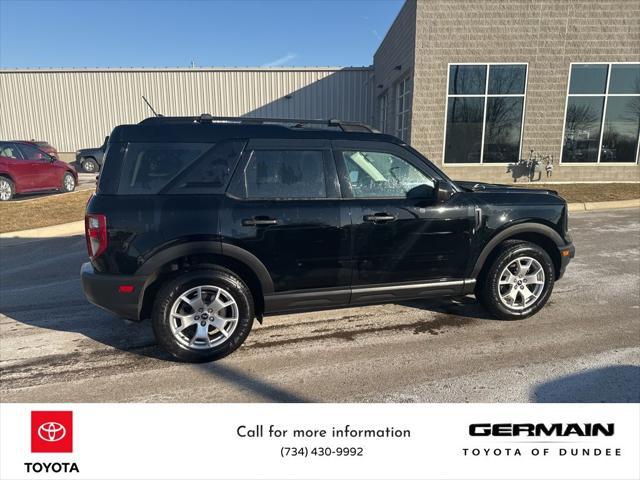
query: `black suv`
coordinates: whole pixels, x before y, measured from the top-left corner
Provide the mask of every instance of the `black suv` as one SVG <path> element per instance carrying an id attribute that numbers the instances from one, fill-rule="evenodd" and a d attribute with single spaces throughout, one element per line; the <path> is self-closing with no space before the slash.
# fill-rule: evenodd
<path id="1" fill-rule="evenodd" d="M 241 345 L 251 330 L 254 319 L 261 321 L 264 315 L 400 301 L 414 298 L 462 296 L 473 293 L 495 317 L 508 320 L 528 317 L 542 308 L 575 252 L 568 231 L 567 203 L 554 192 L 453 181 L 423 156 L 398 138 L 376 132 L 365 125 L 346 122 L 203 117 L 161 117 L 115 128 L 110 137 L 97 191 L 87 205 L 86 235 L 90 261 L 81 267 L 83 290 L 91 302 L 125 318 L 136 320 L 151 318 L 158 342 L 176 357 L 189 361 L 208 361 L 228 355 Z"/>

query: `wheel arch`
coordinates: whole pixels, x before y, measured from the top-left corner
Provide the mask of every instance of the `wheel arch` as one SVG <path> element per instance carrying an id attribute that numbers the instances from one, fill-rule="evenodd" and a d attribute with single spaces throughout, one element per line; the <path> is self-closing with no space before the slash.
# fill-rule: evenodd
<path id="1" fill-rule="evenodd" d="M 481 252 L 476 261 L 470 274 L 471 278 L 481 278 L 486 270 L 491 264 L 494 257 L 498 254 L 500 245 L 507 240 L 520 240 L 533 243 L 541 247 L 548 253 L 554 264 L 556 277 L 558 277 L 561 267 L 560 249 L 565 243 L 561 236 L 553 229 L 546 225 L 538 223 L 525 223 L 511 226 L 494 235 Z"/>
<path id="2" fill-rule="evenodd" d="M 171 247 L 158 253 L 146 261 L 135 274 L 148 277 L 142 296 L 140 308 L 140 319 L 149 318 L 156 293 L 167 280 L 186 271 L 204 268 L 222 267 L 237 275 L 241 278 L 250 290 L 255 302 L 255 310 L 260 319 L 264 309 L 264 295 L 273 293 L 273 282 L 266 268 L 259 259 L 249 252 L 238 247 L 220 242 L 192 242 Z"/>

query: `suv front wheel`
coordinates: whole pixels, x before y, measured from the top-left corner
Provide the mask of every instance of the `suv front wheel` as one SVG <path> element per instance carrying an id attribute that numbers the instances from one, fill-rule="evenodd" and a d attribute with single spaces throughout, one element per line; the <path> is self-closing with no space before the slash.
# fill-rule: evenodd
<path id="1" fill-rule="evenodd" d="M 179 359 L 190 362 L 204 362 L 218 359 L 230 354 L 244 342 L 251 330 L 254 316 L 252 295 L 244 282 L 226 269 L 211 269 L 194 271 L 183 274 L 171 280 L 161 288 L 156 298 L 152 315 L 153 329 L 157 340 L 166 350 Z"/>
<path id="2" fill-rule="evenodd" d="M 553 262 L 546 251 L 539 246 L 529 242 L 513 240 L 504 242 L 500 250 L 483 279 L 479 280 L 476 291 L 476 295 L 481 304 L 497 318 L 505 320 L 513 320 L 526 318 L 536 313 L 546 304 L 553 290 L 555 275 L 555 270 Z"/>

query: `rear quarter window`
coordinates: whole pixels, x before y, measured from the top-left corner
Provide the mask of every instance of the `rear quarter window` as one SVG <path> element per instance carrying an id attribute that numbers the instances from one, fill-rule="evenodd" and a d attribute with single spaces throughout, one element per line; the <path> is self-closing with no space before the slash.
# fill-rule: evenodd
<path id="1" fill-rule="evenodd" d="M 129 143 L 123 156 L 117 194 L 191 194 L 195 193 L 212 194 L 224 192 L 229 178 L 233 171 L 244 146 L 244 142 L 236 141 L 225 141 L 217 144 L 209 143 Z"/>

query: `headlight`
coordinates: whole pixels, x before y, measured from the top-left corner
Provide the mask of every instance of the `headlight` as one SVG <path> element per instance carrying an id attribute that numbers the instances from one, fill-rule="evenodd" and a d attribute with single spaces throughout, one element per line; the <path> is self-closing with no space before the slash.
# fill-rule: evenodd
<path id="1" fill-rule="evenodd" d="M 80 155 L 80 151 L 76 151 L 75 153 L 76 155 Z"/>

